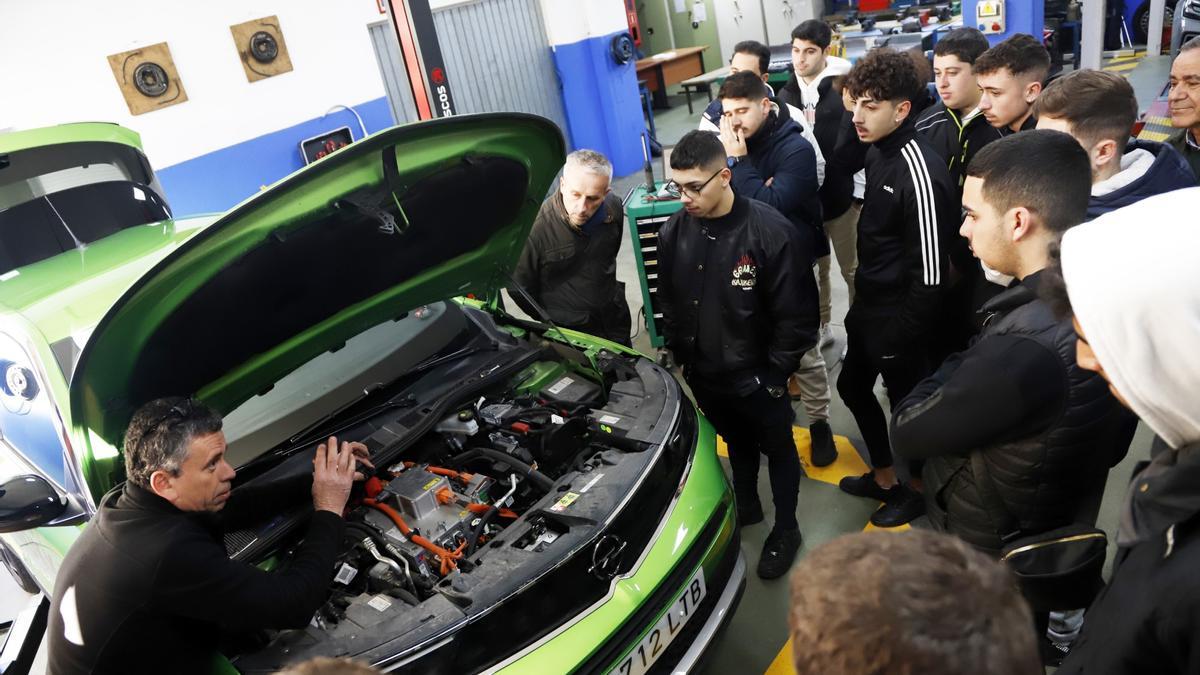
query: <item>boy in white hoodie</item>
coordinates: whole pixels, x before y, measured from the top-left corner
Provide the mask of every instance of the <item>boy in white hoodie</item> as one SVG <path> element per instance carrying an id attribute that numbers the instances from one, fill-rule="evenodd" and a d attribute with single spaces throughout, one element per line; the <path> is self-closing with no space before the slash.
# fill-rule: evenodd
<path id="1" fill-rule="evenodd" d="M 853 301 L 854 275 L 857 267 L 856 230 L 865 184 L 862 168 L 867 146 L 858 142 L 842 101 L 841 80 L 850 70 L 850 62 L 828 54 L 833 33 L 823 21 L 809 20 L 798 25 L 792 32 L 792 76 L 779 93 L 779 100 L 799 109 L 813 128 L 819 148 L 826 159 L 825 178 L 820 191 L 825 231 Z M 822 329 L 821 346 L 833 341 L 828 325 L 831 319 L 830 255 L 818 258 L 818 280 Z"/>
<path id="2" fill-rule="evenodd" d="M 1130 485 L 1120 518 L 1112 580 L 1088 610 L 1083 632 L 1058 673 L 1200 673 L 1200 554 L 1200 365 L 1200 270 L 1192 254 L 1200 245 L 1194 214 L 1200 211 L 1200 187 L 1150 197 L 1067 232 L 1061 244 L 1061 280 L 1044 288 L 1073 319 L 1078 336 L 1077 360 L 1080 367 L 1097 372 L 1109 382 L 1111 392 L 1158 435 L 1150 463 L 1141 464 Z"/>

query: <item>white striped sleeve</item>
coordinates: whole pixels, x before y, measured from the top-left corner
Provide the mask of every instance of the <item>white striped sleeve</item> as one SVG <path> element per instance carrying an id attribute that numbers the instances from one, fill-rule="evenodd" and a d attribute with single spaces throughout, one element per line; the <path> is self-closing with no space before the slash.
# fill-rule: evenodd
<path id="1" fill-rule="evenodd" d="M 908 166 L 913 182 L 923 269 L 923 283 L 928 286 L 940 285 L 941 281 L 939 258 L 940 250 L 938 219 L 935 196 L 932 184 L 924 157 L 914 140 L 902 147 L 901 153 Z"/>

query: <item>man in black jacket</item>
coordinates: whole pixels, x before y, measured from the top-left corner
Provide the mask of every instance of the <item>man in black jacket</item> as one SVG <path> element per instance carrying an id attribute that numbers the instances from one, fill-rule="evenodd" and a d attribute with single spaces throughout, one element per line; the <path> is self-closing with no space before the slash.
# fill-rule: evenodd
<path id="1" fill-rule="evenodd" d="M 779 100 L 800 109 L 813 128 L 819 151 L 826 158 L 825 177 L 820 190 L 824 230 L 853 302 L 854 276 L 857 265 L 856 230 L 862 198 L 855 198 L 855 174 L 860 171 L 866 147 L 857 141 L 842 101 L 841 81 L 850 69 L 850 63 L 844 59 L 828 54 L 833 32 L 824 21 L 809 20 L 801 23 L 792 32 L 792 75 L 779 93 Z M 832 292 L 830 283 L 831 255 L 818 256 L 818 281 L 822 330 L 821 346 L 833 340 L 829 324 L 832 318 Z"/>
<path id="2" fill-rule="evenodd" d="M 974 155 L 988 143 L 1005 135 L 990 125 L 979 108 L 981 93 L 973 68 L 976 60 L 990 47 L 986 37 L 975 28 L 966 27 L 950 31 L 940 38 L 934 47 L 933 72 L 940 101 L 923 112 L 916 121 L 916 129 L 945 160 L 952 178 L 958 186 L 960 195 L 966 168 Z"/>
<path id="3" fill-rule="evenodd" d="M 1040 94 L 1050 66 L 1049 53 L 1039 39 L 1027 34 L 1015 34 L 991 48 L 977 59 L 973 69 L 982 94 L 978 105 L 990 125 L 1006 134 L 1034 128 L 1037 120 L 1032 113 L 1032 105 Z"/>
<path id="4" fill-rule="evenodd" d="M 908 56 L 888 49 L 876 49 L 857 62 L 845 85 L 854 102 L 853 122 L 861 141 L 872 144 L 866 159 L 867 189 L 858 227 L 859 267 L 855 276 L 856 295 L 846 320 L 848 350 L 838 382 L 838 391 L 855 418 L 870 456 L 872 472 L 841 480 L 840 488 L 850 494 L 886 502 L 870 519 L 876 526 L 893 528 L 923 514 L 922 496 L 897 481 L 888 437 L 887 420 L 873 390 L 881 375 L 893 406 L 929 373 L 931 338 L 944 319 L 942 298 L 949 271 L 948 251 L 955 224 L 955 189 L 943 161 L 916 133 L 910 118 L 911 98 L 924 89 Z"/>
<path id="5" fill-rule="evenodd" d="M 1076 357 L 1079 367 L 1094 371 L 1106 380 L 1112 393 L 1158 436 L 1149 462 L 1140 462 L 1121 507 L 1111 579 L 1087 612 L 1082 633 L 1057 673 L 1181 675 L 1200 671 L 1200 535 L 1200 409 L 1196 393 L 1200 383 L 1200 295 L 1200 270 L 1192 254 L 1200 245 L 1194 214 L 1200 211 L 1200 188 L 1191 188 L 1148 198 L 1070 230 L 1061 244 L 1061 277 L 1047 278 L 1046 295 L 1061 299 L 1060 310 L 1072 318 L 1077 335 Z M 1113 260 L 1119 260 L 1120 273 L 1114 273 Z"/>
<path id="6" fill-rule="evenodd" d="M 1088 153 L 1092 182 L 1086 220 L 1091 220 L 1103 214 L 1154 195 L 1196 185 L 1196 179 L 1184 158 L 1168 144 L 1139 140 L 1129 141 L 1129 133 L 1139 111 L 1133 88 L 1126 79 L 1114 73 L 1095 70 L 1081 70 L 1069 73 L 1051 82 L 1035 102 L 1034 109 L 1038 129 L 1053 129 L 1072 135 Z"/>
<path id="7" fill-rule="evenodd" d="M 609 190 L 613 167 L 601 153 L 584 149 L 569 153 L 563 168 L 558 191 L 545 200 L 538 213 L 514 274 L 515 281 L 542 307 L 556 325 L 595 335 L 626 346 L 630 345 L 631 319 L 623 284 L 616 279 L 616 261 L 622 238 L 624 214 L 620 198 Z M 524 311 L 535 318 L 540 314 L 520 293 L 512 297 Z"/>
<path id="8" fill-rule="evenodd" d="M 778 578 L 788 570 L 802 541 L 796 518 L 800 465 L 792 433 L 793 410 L 785 392 L 788 375 L 796 370 L 802 354 L 816 345 L 818 326 L 815 283 L 810 269 L 811 252 L 804 247 L 792 223 L 771 206 L 734 193 L 724 146 L 712 133 L 696 130 L 684 135 L 671 154 L 672 187 L 680 194 L 683 206 L 662 228 L 659 235 L 659 300 L 664 316 L 664 334 L 701 409 L 727 443 L 740 522 L 744 527 L 764 520 L 756 489 L 760 454 L 766 455 L 776 518 L 757 567 L 762 578 Z"/>
<path id="9" fill-rule="evenodd" d="M 260 490 L 230 490 L 235 473 L 226 460 L 221 416 L 197 399 L 165 398 L 143 405 L 134 415 L 124 438 L 127 483 L 104 497 L 96 516 L 67 554 L 56 579 L 48 626 L 49 671 L 55 675 L 94 673 L 210 673 L 221 660 L 216 647 L 222 629 L 300 628 L 306 625 L 327 596 L 343 535 L 342 512 L 349 496 L 357 460 L 370 466 L 366 447 L 358 443 L 339 443 L 333 438 L 316 448 L 313 475 Z M 286 570 L 267 572 L 228 557 L 221 533 L 262 512 L 264 502 L 284 508 L 310 490 L 314 511 L 305 536 Z"/>
<path id="10" fill-rule="evenodd" d="M 1010 516 L 1018 523 L 1024 536 L 1075 523 L 1084 507 L 1102 493 L 1109 468 L 1126 453 L 1133 429 L 1132 421 L 1108 392 L 1104 380 L 1074 364 L 1075 335 L 1068 321 L 1057 318 L 1037 293 L 1052 246 L 1067 229 L 1083 221 L 1089 186 L 1086 155 L 1068 135 L 1051 131 L 1030 131 L 997 141 L 982 150 L 969 167 L 963 197 L 964 220 L 961 229 L 977 258 L 1018 281 L 983 307 L 988 317 L 983 334 L 966 351 L 952 356 L 896 406 L 891 423 L 892 441 L 898 456 L 924 460 L 925 498 L 932 523 L 997 557 L 1009 534 L 996 528 L 1008 515 L 991 513 L 978 485 L 991 479 Z M 978 453 L 988 476 L 977 476 L 972 458 Z"/>
<path id="11" fill-rule="evenodd" d="M 922 113 L 917 119 L 916 129 L 944 159 L 956 188 L 955 203 L 961 200 L 963 178 L 970 160 L 984 145 L 1005 136 L 1007 132 L 991 126 L 980 108 L 981 92 L 974 70 L 975 62 L 990 47 L 986 37 L 975 28 L 961 28 L 948 32 L 935 44 L 933 68 L 941 101 Z M 933 359 L 935 364 L 951 354 L 965 348 L 970 340 L 980 329 L 977 311 L 982 304 L 995 295 L 1011 280 L 1002 277 L 1000 286 L 987 280 L 979 264 L 975 261 L 961 238 L 953 237 L 950 251 L 954 282 L 948 291 L 946 301 L 952 315 L 958 318 L 936 337 L 938 344 Z"/>
<path id="12" fill-rule="evenodd" d="M 720 136 L 732 172 L 731 185 L 735 193 L 774 206 L 792 222 L 806 249 L 821 255 L 828 255 L 827 241 L 821 227 L 820 206 L 815 178 L 813 148 L 803 136 L 795 120 L 787 118 L 784 110 L 762 96 L 759 78 L 748 72 L 740 72 L 726 79 L 717 96 L 723 107 Z M 818 347 L 806 351 L 798 370 L 789 380 L 789 394 L 803 402 L 809 419 L 813 465 L 820 467 L 829 466 L 836 458 L 836 450 L 829 422 L 830 386 L 823 356 Z"/>

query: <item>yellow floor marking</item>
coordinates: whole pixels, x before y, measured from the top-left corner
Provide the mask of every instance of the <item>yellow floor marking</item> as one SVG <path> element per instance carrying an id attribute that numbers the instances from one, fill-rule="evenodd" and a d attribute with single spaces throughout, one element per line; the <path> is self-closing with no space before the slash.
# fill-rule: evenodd
<path id="1" fill-rule="evenodd" d="M 1134 69 L 1141 63 L 1137 61 L 1129 61 L 1109 65 L 1105 65 L 1102 69 L 1109 72 L 1125 71 Z"/>
<path id="2" fill-rule="evenodd" d="M 794 439 L 804 472 L 808 478 L 836 485 L 843 477 L 863 475 L 869 469 L 847 437 L 834 435 L 835 446 L 838 451 L 838 458 L 827 467 L 814 467 L 811 462 L 811 438 L 807 428 L 795 426 L 793 430 Z M 727 447 L 723 439 L 718 436 L 717 455 L 728 458 Z"/>
<path id="3" fill-rule="evenodd" d="M 775 656 L 775 661 L 770 662 L 764 675 L 796 675 L 796 669 L 792 664 L 792 639 L 788 638 L 783 648 Z"/>
<path id="4" fill-rule="evenodd" d="M 900 532 L 906 531 L 911 529 L 911 526 L 907 523 L 891 528 L 884 528 L 878 527 L 868 521 L 868 523 L 863 531 Z"/>
<path id="5" fill-rule="evenodd" d="M 764 675 L 795 675 L 795 672 L 792 659 L 792 640 L 789 638 L 765 672 Z"/>

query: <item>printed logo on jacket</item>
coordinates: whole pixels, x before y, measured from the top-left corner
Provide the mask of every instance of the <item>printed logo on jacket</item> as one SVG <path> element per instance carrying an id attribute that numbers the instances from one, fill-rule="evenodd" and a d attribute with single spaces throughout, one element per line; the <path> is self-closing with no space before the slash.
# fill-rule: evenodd
<path id="1" fill-rule="evenodd" d="M 733 269 L 731 285 L 746 290 L 751 290 L 755 287 L 757 269 L 754 259 L 748 254 L 743 254 Z"/>

